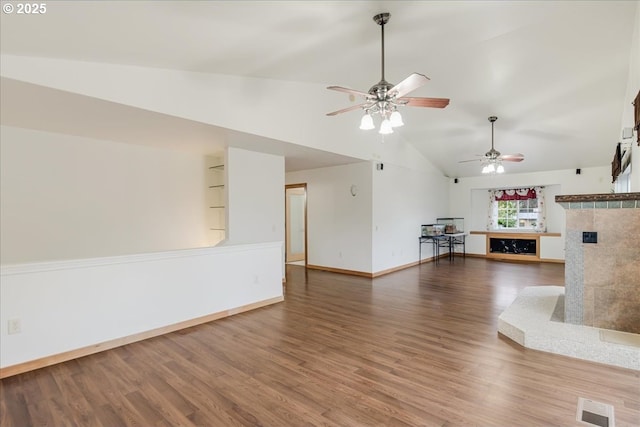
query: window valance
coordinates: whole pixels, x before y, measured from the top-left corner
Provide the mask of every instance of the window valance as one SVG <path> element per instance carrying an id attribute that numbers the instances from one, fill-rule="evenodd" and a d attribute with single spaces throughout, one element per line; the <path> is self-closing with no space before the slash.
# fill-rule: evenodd
<path id="1" fill-rule="evenodd" d="M 520 188 L 516 189 L 495 190 L 495 200 L 498 201 L 521 200 L 536 199 L 537 195 L 535 188 Z"/>

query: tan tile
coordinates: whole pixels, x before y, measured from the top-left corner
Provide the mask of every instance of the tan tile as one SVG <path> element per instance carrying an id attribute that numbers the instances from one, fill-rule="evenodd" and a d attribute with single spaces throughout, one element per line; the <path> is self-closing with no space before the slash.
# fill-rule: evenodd
<path id="1" fill-rule="evenodd" d="M 593 231 L 594 225 L 594 215 L 595 209 L 590 210 L 586 209 L 585 210 L 579 209 L 581 210 L 566 210 L 566 227 L 567 231 L 569 230 L 588 231 Z"/>
<path id="2" fill-rule="evenodd" d="M 638 246 L 640 239 L 640 214 L 634 210 L 618 209 L 595 209 L 594 214 L 593 231 L 598 231 L 598 244 L 611 245 L 615 245 L 624 242 L 628 247 Z"/>
<path id="3" fill-rule="evenodd" d="M 617 288 L 611 289 L 597 289 L 594 294 L 594 301 L 593 326 L 601 328 L 617 330 L 627 332 L 640 333 L 640 301 L 634 298 L 638 294 L 637 289 L 630 287 Z"/>
<path id="4" fill-rule="evenodd" d="M 583 324 L 587 326 L 593 326 L 594 318 L 594 296 L 595 290 L 593 287 L 587 288 L 585 287 L 583 294 Z"/>
<path id="5" fill-rule="evenodd" d="M 585 286 L 602 286 L 610 283 L 613 272 L 616 268 L 616 263 L 615 254 L 604 251 L 600 248 L 595 246 L 589 246 L 585 245 L 584 252 L 584 280 Z"/>
<path id="6" fill-rule="evenodd" d="M 637 290 L 638 298 L 640 298 L 640 261 L 640 257 L 636 258 L 635 260 L 629 259 L 622 254 L 621 259 L 617 259 L 611 273 L 611 283 L 616 286 L 633 287 Z"/>
<path id="7" fill-rule="evenodd" d="M 581 244 L 584 263 L 583 318 L 586 325 L 637 333 L 640 333 L 640 211 L 629 209 L 595 209 L 591 210 L 566 210 L 567 231 L 596 231 L 598 235 L 598 244 Z"/>

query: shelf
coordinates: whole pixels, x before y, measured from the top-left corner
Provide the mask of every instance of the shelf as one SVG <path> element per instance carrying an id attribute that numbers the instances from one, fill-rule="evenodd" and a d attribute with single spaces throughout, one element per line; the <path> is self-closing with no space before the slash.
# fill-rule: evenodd
<path id="1" fill-rule="evenodd" d="M 495 235 L 504 237 L 525 238 L 538 236 L 555 237 L 560 237 L 562 233 L 552 232 L 531 232 L 509 231 L 470 231 L 470 234 L 475 235 L 490 235 L 495 236 Z"/>
<path id="2" fill-rule="evenodd" d="M 227 230 L 226 217 L 228 213 L 226 209 L 226 176 L 224 160 L 219 157 L 208 159 L 209 164 L 205 166 L 206 177 L 207 181 L 205 182 L 207 206 L 208 210 L 206 216 L 206 227 L 208 238 L 211 244 L 215 245 L 225 240 L 228 232 Z"/>
<path id="3" fill-rule="evenodd" d="M 567 195 L 559 195 L 555 196 L 556 203 L 560 203 L 565 202 L 565 203 L 590 202 L 619 201 L 640 200 L 640 192 L 632 192 L 628 193 L 615 193 L 593 194 Z"/>

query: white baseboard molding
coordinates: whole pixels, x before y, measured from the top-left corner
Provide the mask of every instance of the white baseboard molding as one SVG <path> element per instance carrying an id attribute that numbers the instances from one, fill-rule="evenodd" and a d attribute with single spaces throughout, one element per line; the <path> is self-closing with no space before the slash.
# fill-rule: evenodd
<path id="1" fill-rule="evenodd" d="M 0 379 L 16 375 L 60 363 L 97 353 L 158 336 L 206 323 L 280 302 L 284 300 L 284 296 L 280 296 L 262 301 L 196 318 L 132 335 L 61 353 L 21 363 L 11 366 L 0 368 Z"/>

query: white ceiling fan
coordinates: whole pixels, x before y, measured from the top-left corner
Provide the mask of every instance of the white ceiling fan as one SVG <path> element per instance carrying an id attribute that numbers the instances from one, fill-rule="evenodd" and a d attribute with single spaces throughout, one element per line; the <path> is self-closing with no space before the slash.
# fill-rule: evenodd
<path id="1" fill-rule="evenodd" d="M 326 114 L 331 116 L 362 108 L 365 112 L 360 125 L 360 129 L 374 129 L 372 114 L 379 114 L 383 120 L 380 127 L 380 134 L 388 134 L 393 132 L 392 128 L 403 125 L 402 119 L 397 109 L 401 106 L 445 108 L 451 100 L 443 98 L 406 97 L 406 95 L 427 83 L 430 78 L 418 73 L 412 74 L 396 85 L 391 84 L 385 80 L 384 63 L 385 58 L 384 41 L 384 25 L 389 21 L 390 13 L 381 13 L 374 16 L 373 20 L 381 27 L 382 54 L 381 59 L 381 67 L 382 73 L 381 80 L 370 88 L 368 92 L 360 91 L 339 86 L 330 86 L 326 88 L 364 97 L 365 102 Z"/>
<path id="2" fill-rule="evenodd" d="M 524 155 L 520 153 L 514 154 L 502 154 L 494 148 L 494 123 L 498 118 L 495 116 L 491 116 L 487 119 L 491 122 L 491 149 L 478 159 L 465 160 L 458 162 L 460 163 L 479 161 L 483 164 L 482 174 L 495 173 L 504 173 L 504 168 L 502 164 L 503 161 L 512 162 L 520 162 L 524 160 Z"/>

